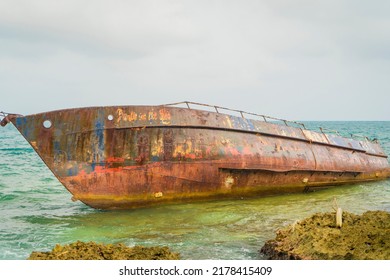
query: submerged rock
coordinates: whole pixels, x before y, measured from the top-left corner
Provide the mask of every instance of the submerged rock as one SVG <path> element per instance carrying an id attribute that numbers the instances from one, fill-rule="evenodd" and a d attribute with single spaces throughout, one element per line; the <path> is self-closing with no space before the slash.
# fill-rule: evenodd
<path id="1" fill-rule="evenodd" d="M 78 241 L 64 246 L 57 244 L 51 252 L 32 252 L 28 259 L 31 260 L 178 260 L 180 256 L 178 253 L 172 253 L 168 247 L 146 247 L 140 246 L 128 247 L 122 243 L 116 244 L 98 244 L 94 242 L 84 242 Z"/>
<path id="2" fill-rule="evenodd" d="M 281 229 L 276 232 L 276 238 L 272 240 L 267 241 L 260 251 L 271 259 L 310 259 L 327 260 L 344 259 L 367 260 L 390 260 L 390 213 L 383 211 L 369 211 L 360 215 L 344 212 L 342 215 L 343 223 L 341 228 L 336 226 L 336 213 L 319 213 Z"/>

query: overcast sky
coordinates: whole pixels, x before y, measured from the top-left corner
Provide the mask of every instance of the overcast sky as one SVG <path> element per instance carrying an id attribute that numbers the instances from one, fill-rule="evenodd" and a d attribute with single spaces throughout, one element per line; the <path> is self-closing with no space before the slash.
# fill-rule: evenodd
<path id="1" fill-rule="evenodd" d="M 322 1 L 308 0 L 171 0 L 97 0 L 93 1 L 75 0 L 58 1 L 48 0 L 0 0 L 0 111 L 28 114 L 63 108 L 102 105 L 161 104 L 187 100 L 235 108 L 257 113 L 295 120 L 390 120 L 390 0 L 326 0 Z"/>

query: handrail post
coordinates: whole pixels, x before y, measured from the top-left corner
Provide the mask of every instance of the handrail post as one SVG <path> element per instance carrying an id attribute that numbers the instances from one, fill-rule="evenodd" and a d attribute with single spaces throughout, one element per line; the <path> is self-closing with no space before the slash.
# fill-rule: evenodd
<path id="1" fill-rule="evenodd" d="M 330 144 L 330 141 L 326 134 L 324 132 L 322 127 L 320 127 L 320 129 L 326 140 L 327 140 L 328 144 Z"/>

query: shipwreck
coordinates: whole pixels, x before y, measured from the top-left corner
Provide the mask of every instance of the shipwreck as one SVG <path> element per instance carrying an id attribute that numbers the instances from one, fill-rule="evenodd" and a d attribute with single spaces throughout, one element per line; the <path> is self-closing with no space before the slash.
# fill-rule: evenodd
<path id="1" fill-rule="evenodd" d="M 2 113 L 2 126 L 12 123 L 29 143 L 52 172 L 72 195 L 72 200 L 79 200 L 92 207 L 100 209 L 127 209 L 164 203 L 251 196 L 301 192 L 331 186 L 384 179 L 390 177 L 390 169 L 387 156 L 377 141 L 366 138 L 346 138 L 334 133 L 309 130 L 303 124 L 237 110 L 191 102 L 183 102 L 157 106 L 115 106 L 66 109 L 24 116 Z"/>

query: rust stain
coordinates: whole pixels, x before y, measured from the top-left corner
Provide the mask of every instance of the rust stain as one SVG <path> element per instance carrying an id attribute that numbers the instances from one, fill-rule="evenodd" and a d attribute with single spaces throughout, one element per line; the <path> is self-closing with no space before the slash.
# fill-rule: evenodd
<path id="1" fill-rule="evenodd" d="M 266 121 L 270 117 L 262 116 L 264 120 L 237 117 L 217 112 L 202 111 L 171 106 L 112 106 L 62 110 L 27 116 L 8 114 L 0 124 L 13 123 L 60 181 L 72 194 L 74 199 L 79 200 L 92 207 L 105 209 L 134 208 L 163 203 L 209 199 L 301 192 L 326 186 L 384 179 L 390 176 L 390 169 L 387 157 L 379 143 L 365 139 L 361 140 L 344 138 L 337 135 L 314 132 L 301 127 L 288 126 L 288 121 L 277 124 Z"/>

